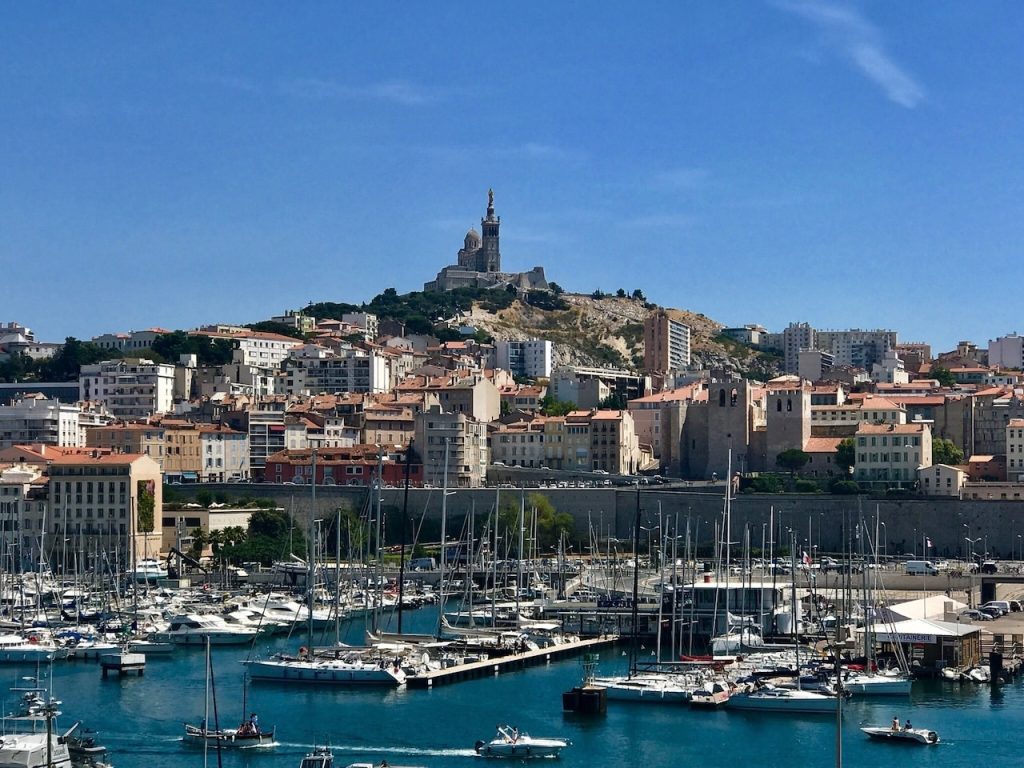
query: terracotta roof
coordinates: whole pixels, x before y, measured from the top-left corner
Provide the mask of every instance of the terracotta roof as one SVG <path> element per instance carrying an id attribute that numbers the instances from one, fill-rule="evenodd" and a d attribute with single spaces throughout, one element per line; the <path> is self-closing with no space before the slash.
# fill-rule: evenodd
<path id="1" fill-rule="evenodd" d="M 674 389 L 660 392 L 650 395 L 630 400 L 629 403 L 651 403 L 688 401 L 694 399 L 694 389 L 703 390 L 697 383 Z"/>
<path id="2" fill-rule="evenodd" d="M 923 432 L 925 427 L 929 425 L 917 422 L 916 423 L 900 424 L 869 424 L 865 423 L 858 426 L 856 434 L 911 434 Z"/>
<path id="3" fill-rule="evenodd" d="M 1011 418 L 1006 426 L 1013 427 L 1024 427 L 1024 418 Z"/>
<path id="4" fill-rule="evenodd" d="M 117 465 L 130 464 L 140 459 L 144 458 L 144 454 L 107 453 L 98 455 L 70 455 L 57 457 L 53 460 L 52 464 L 69 465 L 92 464 Z"/>
<path id="5" fill-rule="evenodd" d="M 839 444 L 843 438 L 839 437 L 809 437 L 805 444 L 803 450 L 808 453 L 835 453 Z"/>

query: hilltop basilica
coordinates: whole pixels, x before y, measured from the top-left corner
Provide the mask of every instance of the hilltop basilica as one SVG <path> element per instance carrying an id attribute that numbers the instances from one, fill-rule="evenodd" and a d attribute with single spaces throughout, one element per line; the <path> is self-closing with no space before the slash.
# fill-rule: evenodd
<path id="1" fill-rule="evenodd" d="M 486 216 L 481 219 L 482 235 L 472 228 L 466 234 L 463 247 L 458 251 L 457 264 L 443 267 L 434 280 L 424 284 L 424 291 L 446 291 L 462 287 L 503 287 L 511 285 L 520 290 L 544 290 L 549 287 L 542 266 L 535 267 L 528 272 L 506 273 L 501 271 L 501 259 L 499 241 L 500 217 L 495 215 L 493 190 L 489 190 Z"/>

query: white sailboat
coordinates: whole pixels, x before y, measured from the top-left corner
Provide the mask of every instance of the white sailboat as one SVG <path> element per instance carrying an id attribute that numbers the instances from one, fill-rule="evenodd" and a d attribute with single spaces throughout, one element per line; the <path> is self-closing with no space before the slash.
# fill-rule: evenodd
<path id="1" fill-rule="evenodd" d="M 277 654 L 267 659 L 250 659 L 245 662 L 252 680 L 288 683 L 307 683 L 344 686 L 400 686 L 405 684 L 405 673 L 398 658 L 376 658 L 369 656 L 371 650 L 338 646 L 319 653 L 313 649 L 313 590 L 310 588 L 307 618 L 309 624 L 307 645 L 299 649 L 298 655 Z M 315 517 L 316 487 L 315 481 L 311 486 L 311 498 L 309 547 L 313 546 L 312 521 Z M 307 587 L 313 584 L 314 558 L 311 551 L 308 561 Z M 316 479 L 316 450 L 312 454 L 312 478 Z"/>
<path id="2" fill-rule="evenodd" d="M 749 690 L 733 693 L 725 705 L 731 709 L 802 714 L 836 714 L 840 707 L 840 697 L 808 690 L 803 690 L 800 686 L 799 639 L 795 579 L 791 587 L 792 616 L 794 633 L 794 646 L 797 656 L 797 688 L 781 688 L 767 683 L 759 682 Z M 794 574 L 796 571 L 796 542 L 793 536 L 791 543 Z"/>

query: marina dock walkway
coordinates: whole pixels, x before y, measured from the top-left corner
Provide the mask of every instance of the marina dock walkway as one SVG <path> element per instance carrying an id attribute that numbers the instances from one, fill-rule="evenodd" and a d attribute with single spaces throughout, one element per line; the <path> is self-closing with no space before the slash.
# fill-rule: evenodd
<path id="1" fill-rule="evenodd" d="M 559 645 L 527 651 L 511 655 L 453 666 L 449 668 L 431 671 L 406 678 L 406 686 L 411 689 L 420 689 L 467 680 L 502 674 L 508 672 L 548 663 L 588 650 L 610 646 L 618 640 L 618 635 L 611 635 L 600 638 L 584 639 Z"/>

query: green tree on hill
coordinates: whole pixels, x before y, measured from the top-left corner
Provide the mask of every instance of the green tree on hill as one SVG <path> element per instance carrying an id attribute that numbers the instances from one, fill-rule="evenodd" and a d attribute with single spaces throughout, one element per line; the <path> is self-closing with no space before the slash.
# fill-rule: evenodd
<path id="1" fill-rule="evenodd" d="M 963 463 L 964 458 L 964 453 L 952 440 L 941 438 L 934 438 L 932 441 L 932 464 L 938 464 L 955 465 Z"/>

